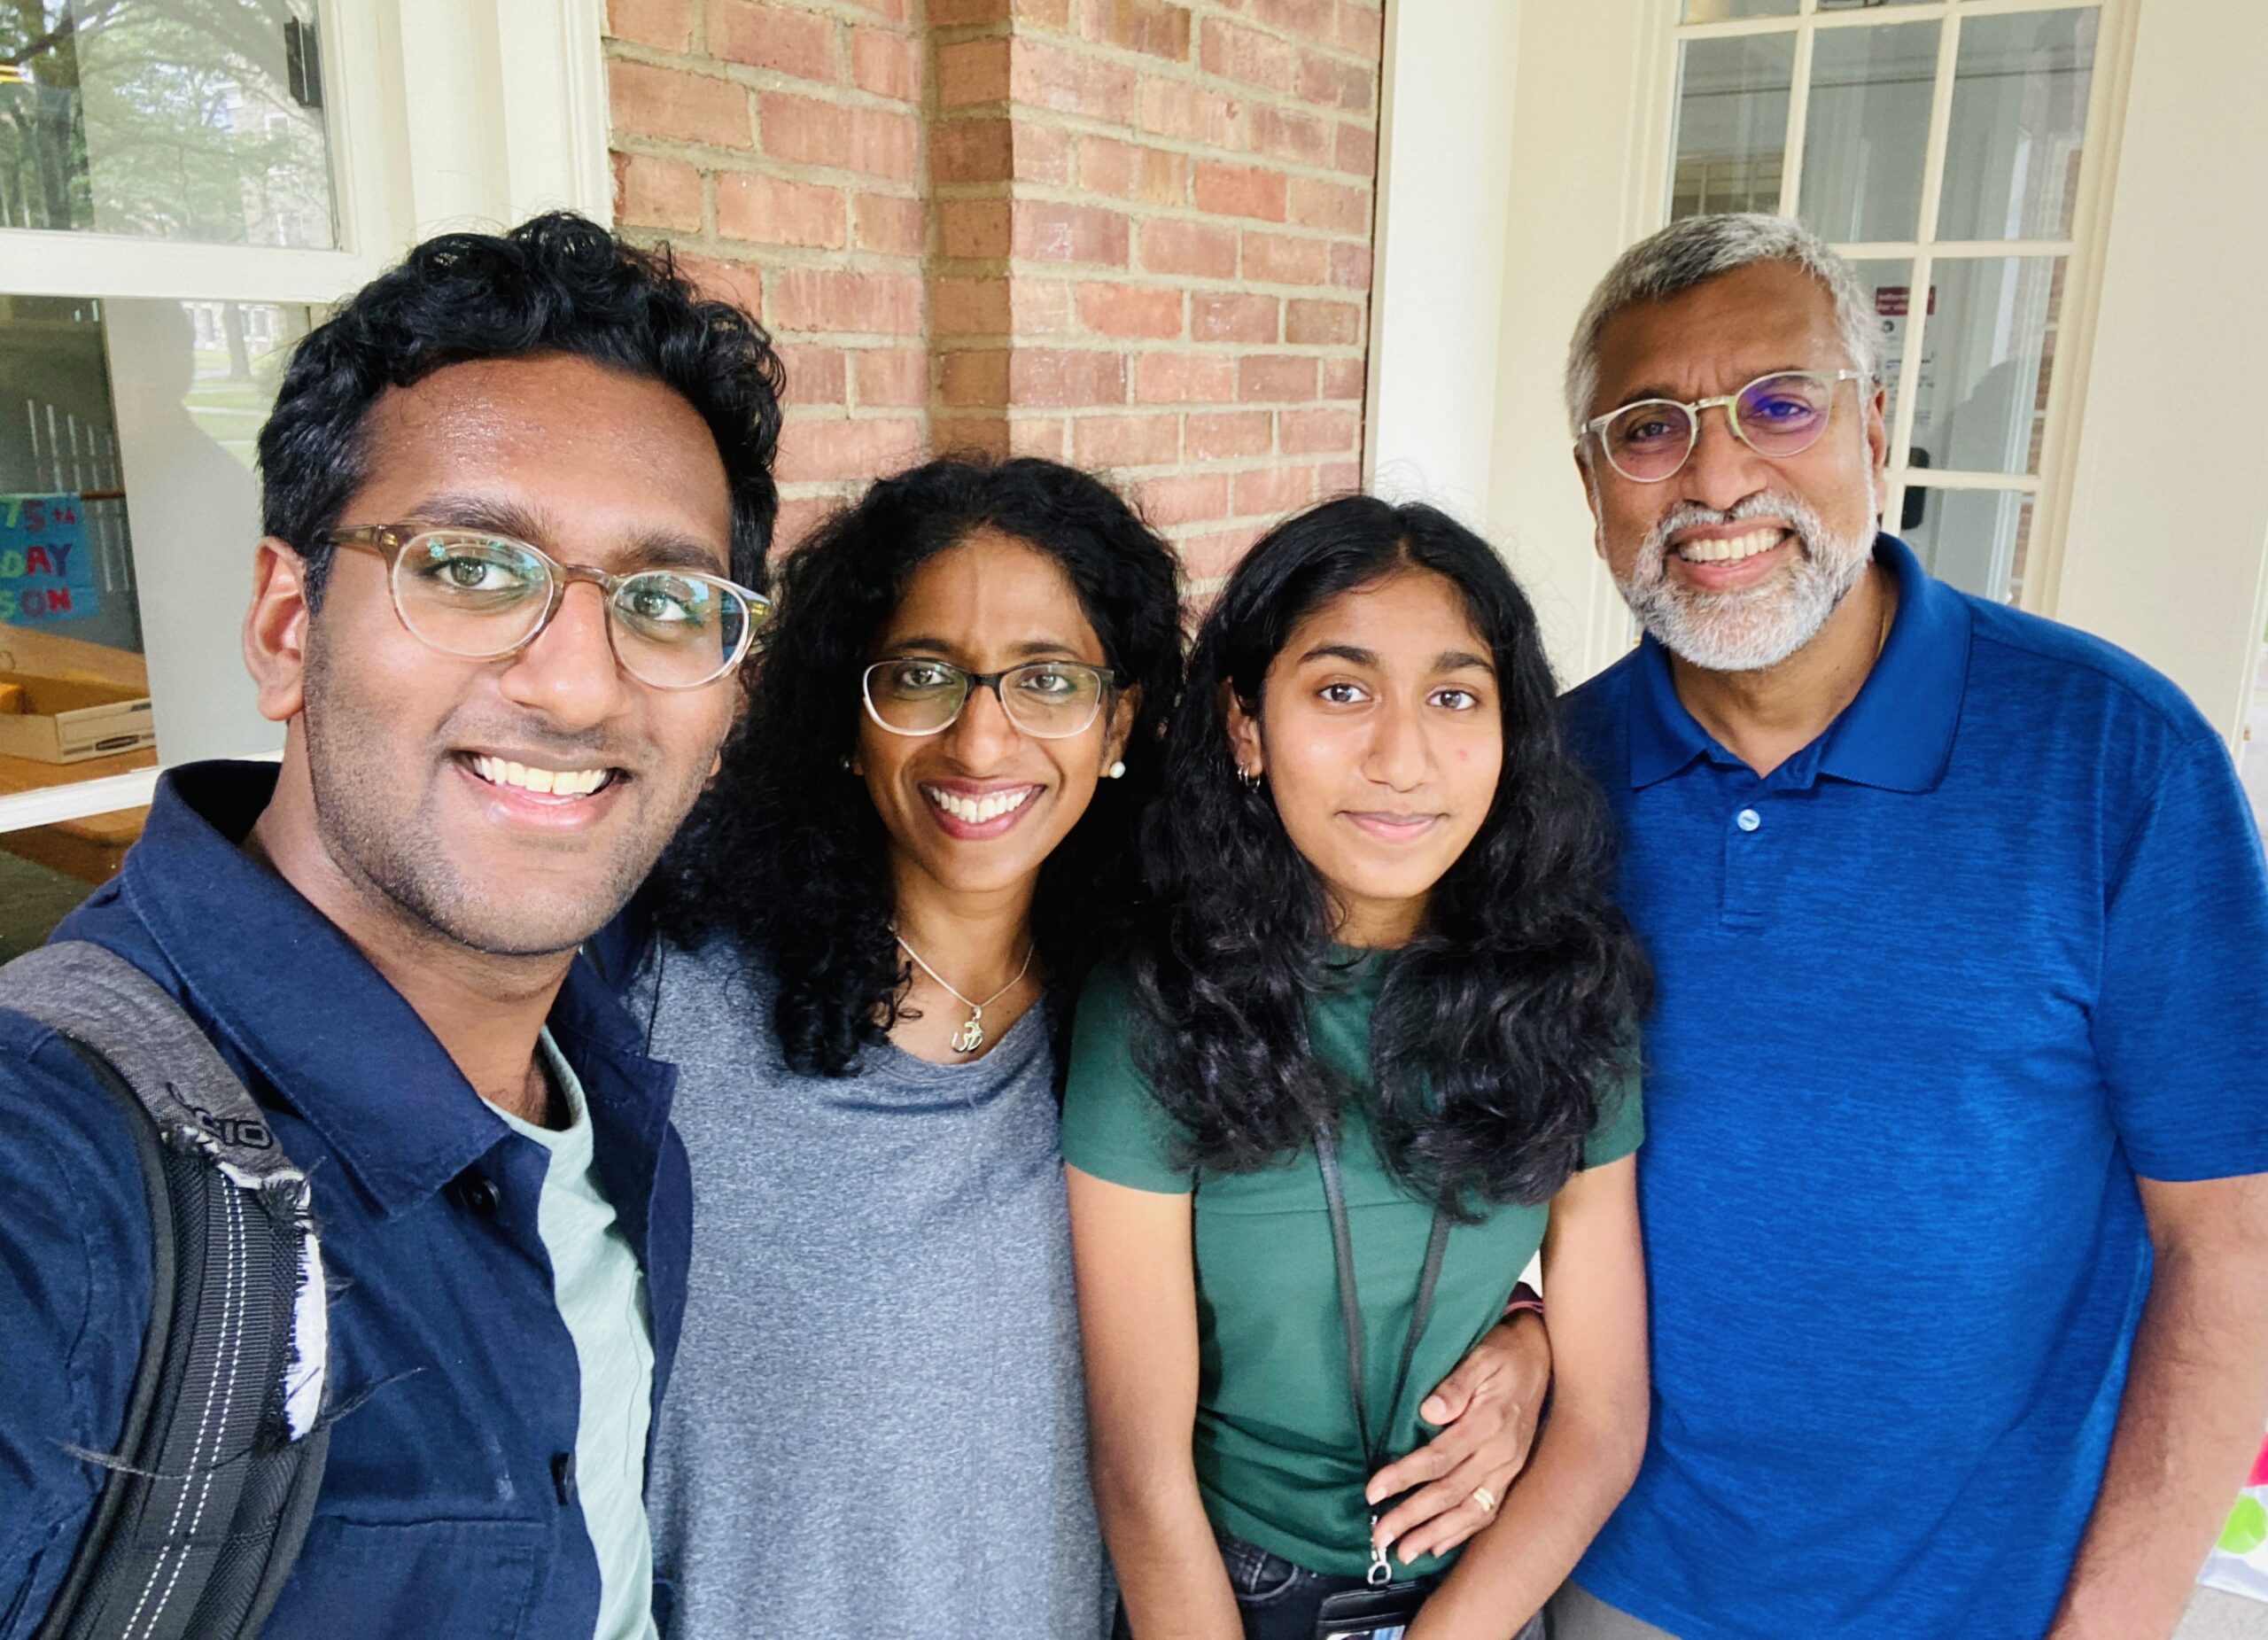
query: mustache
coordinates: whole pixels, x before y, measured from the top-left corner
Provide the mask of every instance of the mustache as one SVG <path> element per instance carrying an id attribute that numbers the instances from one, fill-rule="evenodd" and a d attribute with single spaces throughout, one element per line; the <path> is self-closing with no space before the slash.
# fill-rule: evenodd
<path id="1" fill-rule="evenodd" d="M 449 747 L 502 748 L 519 758 L 541 758 L 548 766 L 583 767 L 605 766 L 633 773 L 640 764 L 636 745 L 618 735 L 603 732 L 564 732 L 537 716 L 511 722 L 449 723 L 438 739 Z"/>
<path id="2" fill-rule="evenodd" d="M 1641 544 L 1640 568 L 1660 574 L 1672 537 L 1687 529 L 1730 525 L 1765 517 L 1785 524 L 1797 537 L 1807 556 L 1815 557 L 1827 532 L 1823 521 L 1810 505 L 1791 493 L 1759 492 L 1722 510 L 1688 501 L 1678 503 L 1654 524 Z"/>

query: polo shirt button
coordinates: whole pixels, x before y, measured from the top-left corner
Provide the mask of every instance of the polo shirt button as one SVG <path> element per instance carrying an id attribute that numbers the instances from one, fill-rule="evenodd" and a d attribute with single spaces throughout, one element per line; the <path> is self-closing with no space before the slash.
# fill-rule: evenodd
<path id="1" fill-rule="evenodd" d="M 550 1464 L 556 1496 L 561 1506 L 571 1505 L 576 1500 L 577 1493 L 575 1455 L 571 1452 L 563 1452 L 555 1456 Z"/>
<path id="2" fill-rule="evenodd" d="M 1736 815 L 1736 825 L 1744 832 L 1752 833 L 1759 828 L 1761 821 L 1759 814 L 1752 808 L 1744 808 Z"/>
<path id="3" fill-rule="evenodd" d="M 493 1217 L 498 1207 L 498 1193 L 493 1183 L 476 1170 L 469 1169 L 454 1181 L 453 1191 L 460 1205 L 477 1216 L 484 1218 Z"/>

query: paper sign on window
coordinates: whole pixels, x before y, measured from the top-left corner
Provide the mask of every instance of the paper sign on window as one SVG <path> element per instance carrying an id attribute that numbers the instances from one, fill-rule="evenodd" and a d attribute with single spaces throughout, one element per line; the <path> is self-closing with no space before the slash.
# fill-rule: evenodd
<path id="1" fill-rule="evenodd" d="M 40 626 L 88 617 L 98 612 L 100 597 L 93 553 L 88 542 L 82 497 L 74 494 L 0 494 L 0 623 L 19 626 Z"/>

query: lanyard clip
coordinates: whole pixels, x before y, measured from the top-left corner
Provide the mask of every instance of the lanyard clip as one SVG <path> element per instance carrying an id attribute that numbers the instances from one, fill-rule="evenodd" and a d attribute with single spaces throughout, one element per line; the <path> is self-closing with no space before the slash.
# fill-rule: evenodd
<path id="1" fill-rule="evenodd" d="M 1376 1536 L 1379 1516 L 1373 1512 L 1369 1519 L 1371 1531 L 1369 1540 L 1369 1549 L 1371 1563 L 1366 1574 L 1366 1583 L 1371 1588 L 1383 1588 L 1393 1581 L 1393 1573 L 1384 1547 L 1378 1543 Z"/>

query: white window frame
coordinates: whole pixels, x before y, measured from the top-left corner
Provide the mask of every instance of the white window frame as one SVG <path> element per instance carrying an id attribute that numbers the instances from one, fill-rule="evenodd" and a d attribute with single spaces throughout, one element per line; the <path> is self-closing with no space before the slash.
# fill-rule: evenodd
<path id="1" fill-rule="evenodd" d="M 1926 3 L 1822 12 L 1817 0 L 1801 0 L 1797 15 L 1698 23 L 1677 23 L 1678 0 L 1659 0 L 1672 22 L 1659 104 L 1666 110 L 1651 229 L 1667 224 L 1674 167 L 1676 85 L 1683 42 L 1792 33 L 1795 45 L 1778 208 L 1783 214 L 1798 215 L 1814 43 L 1821 30 L 1938 21 L 1940 27 L 1915 240 L 1843 243 L 1833 247 L 1849 260 L 1910 260 L 1912 291 L 1928 292 L 1939 260 L 2061 255 L 2066 270 L 2036 475 L 1911 467 L 1906 462 L 1917 409 L 1916 379 L 1926 348 L 1930 302 L 1919 298 L 1910 305 L 1899 369 L 1884 517 L 1901 518 L 1907 489 L 2008 493 L 2031 498 L 2032 509 L 2017 606 L 2049 617 L 2055 613 L 2085 392 L 2108 229 L 2108 181 L 2115 170 L 2112 138 L 2121 127 L 2135 12 L 2134 0 L 1930 0 Z M 2070 10 L 2095 3 L 2100 14 L 2070 237 L 2058 239 L 1944 241 L 1935 237 L 1945 174 L 1961 20 L 1968 18 Z"/>
<path id="2" fill-rule="evenodd" d="M 0 290 L 16 295 L 205 300 L 326 307 L 367 283 L 422 237 L 453 228 L 495 228 L 557 206 L 610 222 L 612 200 L 603 52 L 604 0 L 317 0 L 338 246 L 325 250 L 206 245 L 74 230 L 0 229 Z M 167 761 L 162 728 L 165 711 L 194 711 L 194 703 L 159 702 L 159 763 L 151 768 L 0 797 L 0 833 L 147 804 Z M 163 609 L 144 609 L 145 631 L 165 621 Z M 131 482 L 135 452 L 123 447 L 120 457 Z"/>

